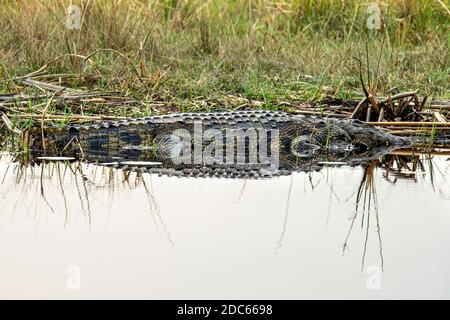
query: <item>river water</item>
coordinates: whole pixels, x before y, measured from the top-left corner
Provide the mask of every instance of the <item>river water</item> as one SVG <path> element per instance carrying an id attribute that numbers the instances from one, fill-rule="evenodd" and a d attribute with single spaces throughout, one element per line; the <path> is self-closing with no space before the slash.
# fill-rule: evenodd
<path id="1" fill-rule="evenodd" d="M 206 178 L 182 178 L 133 173 L 84 163 L 49 163 L 32 166 L 21 166 L 4 153 L 0 165 L 0 298 L 65 298 L 244 299 L 358 298 L 450 298 L 450 162 L 448 156 L 421 156 L 398 172 L 395 165 L 388 171 L 375 161 L 365 166 L 353 167 L 325 167 L 319 172 L 300 172 L 287 176 L 261 180 Z"/>

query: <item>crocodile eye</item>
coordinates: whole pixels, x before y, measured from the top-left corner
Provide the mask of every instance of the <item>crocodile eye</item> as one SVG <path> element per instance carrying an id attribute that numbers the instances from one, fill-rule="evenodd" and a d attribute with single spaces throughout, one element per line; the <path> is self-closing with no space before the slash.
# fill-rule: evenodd
<path id="1" fill-rule="evenodd" d="M 354 145 L 354 149 L 358 151 L 359 152 L 365 152 L 369 149 L 368 145 L 362 142 L 356 142 Z"/>

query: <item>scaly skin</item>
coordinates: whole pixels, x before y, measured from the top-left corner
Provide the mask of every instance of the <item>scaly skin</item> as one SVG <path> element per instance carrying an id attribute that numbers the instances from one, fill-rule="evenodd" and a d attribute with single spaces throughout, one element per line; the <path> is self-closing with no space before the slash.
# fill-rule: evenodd
<path id="1" fill-rule="evenodd" d="M 48 156 L 69 156 L 93 162 L 118 164 L 128 161 L 157 161 L 162 163 L 161 167 L 139 168 L 143 171 L 165 174 L 182 175 L 199 175 L 241 177 L 264 176 L 272 159 L 260 157 L 258 151 L 267 145 L 260 144 L 265 141 L 272 154 L 278 154 L 276 175 L 297 171 L 307 165 L 323 161 L 338 161 L 353 164 L 378 157 L 393 149 L 409 145 L 409 139 L 396 137 L 376 128 L 370 127 L 359 121 L 317 118 L 290 114 L 284 112 L 260 110 L 212 113 L 185 113 L 117 121 L 107 121 L 82 125 L 59 127 L 36 128 L 29 131 L 31 153 Z M 207 149 L 212 139 L 205 139 L 206 132 L 221 134 L 223 146 L 216 150 L 222 151 L 222 160 L 227 155 L 235 156 L 234 161 L 211 162 L 207 163 L 200 158 Z M 237 143 L 227 145 L 226 137 L 249 132 L 254 133 L 254 139 L 249 139 L 240 150 Z M 173 156 L 177 152 L 185 155 L 192 162 L 174 163 Z M 195 138 L 200 136 L 204 138 L 196 150 Z M 243 157 L 237 162 L 237 154 Z M 201 125 L 201 130 L 196 129 Z"/>

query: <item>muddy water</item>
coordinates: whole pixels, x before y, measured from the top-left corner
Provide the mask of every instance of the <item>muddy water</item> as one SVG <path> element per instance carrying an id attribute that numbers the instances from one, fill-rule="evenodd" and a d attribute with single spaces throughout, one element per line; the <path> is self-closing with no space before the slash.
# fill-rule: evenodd
<path id="1" fill-rule="evenodd" d="M 389 172 L 373 163 L 364 167 L 324 167 L 321 171 L 263 180 L 220 179 L 216 178 L 180 178 L 131 173 L 87 164 L 50 163 L 37 166 L 21 166 L 3 155 L 0 165 L 0 298 L 254 298 L 281 299 L 306 298 L 450 298 L 450 162 L 447 157 L 423 157 L 415 169 L 411 163 L 399 173 L 392 168 Z"/>

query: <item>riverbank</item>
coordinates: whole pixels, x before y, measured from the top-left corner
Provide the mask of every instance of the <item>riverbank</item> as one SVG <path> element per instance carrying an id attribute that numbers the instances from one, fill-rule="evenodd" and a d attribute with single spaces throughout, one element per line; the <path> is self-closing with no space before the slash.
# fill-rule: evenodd
<path id="1" fill-rule="evenodd" d="M 411 93 L 396 104 L 416 109 L 417 118 L 391 115 L 391 119 L 384 119 L 372 102 L 366 100 L 360 120 L 377 120 L 437 121 L 448 120 L 449 78 L 450 65 L 448 32 L 449 10 L 441 1 L 391 1 L 389 5 L 381 3 L 372 6 L 355 1 L 282 1 L 271 3 L 265 1 L 247 0 L 205 2 L 201 1 L 99 2 L 72 2 L 79 10 L 79 22 L 77 26 L 76 9 L 67 15 L 67 6 L 59 1 L 48 0 L 41 2 L 11 1 L 0 8 L 0 28 L 7 31 L 0 41 L 0 109 L 21 129 L 41 120 L 64 123 L 122 117 L 136 117 L 162 113 L 246 109 L 271 109 L 323 116 L 350 117 L 364 96 L 364 89 L 379 100 L 401 93 Z"/>

